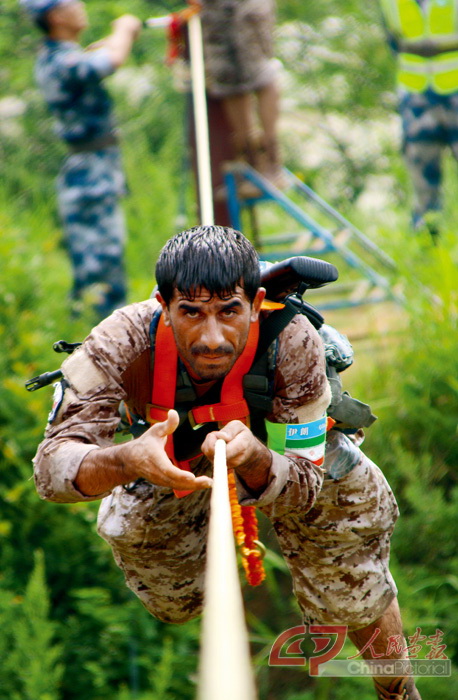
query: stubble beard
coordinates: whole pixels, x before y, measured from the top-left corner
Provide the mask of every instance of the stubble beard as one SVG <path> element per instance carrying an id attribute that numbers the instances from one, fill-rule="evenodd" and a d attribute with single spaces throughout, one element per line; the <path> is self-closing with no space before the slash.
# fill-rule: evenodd
<path id="1" fill-rule="evenodd" d="M 222 379 L 230 372 L 235 363 L 236 358 L 232 352 L 227 354 L 228 360 L 222 367 L 219 363 L 212 364 L 211 359 L 207 360 L 202 360 L 199 354 L 192 354 L 188 361 L 194 376 L 198 381 L 208 382 L 206 381 L 214 381 Z"/>

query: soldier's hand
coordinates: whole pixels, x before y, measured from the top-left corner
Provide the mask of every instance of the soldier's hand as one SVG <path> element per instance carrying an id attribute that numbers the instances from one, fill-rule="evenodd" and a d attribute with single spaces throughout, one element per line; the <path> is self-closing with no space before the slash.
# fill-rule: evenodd
<path id="1" fill-rule="evenodd" d="M 202 451 L 211 461 L 214 457 L 216 440 L 220 438 L 226 442 L 226 459 L 228 468 L 233 468 L 249 488 L 255 491 L 259 491 L 267 485 L 269 471 L 272 457 L 268 448 L 256 438 L 248 427 L 240 421 L 235 420 L 229 422 L 223 429 L 209 433 L 201 447 Z"/>
<path id="2" fill-rule="evenodd" d="M 119 30 L 124 31 L 132 35 L 135 40 L 139 35 L 143 26 L 141 20 L 135 16 L 130 14 L 125 14 L 113 21 L 112 25 L 114 32 Z"/>
<path id="3" fill-rule="evenodd" d="M 170 410 L 166 421 L 160 422 L 153 425 L 141 436 L 130 443 L 125 443 L 130 446 L 129 455 L 129 468 L 134 471 L 137 477 L 141 477 L 154 484 L 180 490 L 189 490 L 193 491 L 211 487 L 212 481 L 209 477 L 205 476 L 196 477 L 190 472 L 185 471 L 177 467 L 171 462 L 166 453 L 165 448 L 167 437 L 175 431 L 179 423 L 179 418 L 176 410 Z"/>

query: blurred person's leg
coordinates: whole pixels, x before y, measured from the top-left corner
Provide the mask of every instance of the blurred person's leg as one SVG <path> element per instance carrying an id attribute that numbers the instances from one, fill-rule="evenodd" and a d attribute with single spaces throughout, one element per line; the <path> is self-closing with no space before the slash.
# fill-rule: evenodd
<path id="1" fill-rule="evenodd" d="M 227 96 L 221 101 L 223 109 L 229 128 L 235 159 L 246 163 L 257 169 L 257 163 L 259 148 L 259 140 L 257 136 L 256 123 L 253 101 L 253 95 L 249 93 Z M 252 183 L 245 179 L 241 179 L 238 185 L 238 195 L 243 198 L 254 198 L 261 195 L 260 190 Z M 226 197 L 226 190 L 224 186 L 220 191 L 215 194 L 216 198 Z"/>
<path id="2" fill-rule="evenodd" d="M 273 32 L 275 24 L 275 4 L 273 0 L 251 0 L 244 2 L 226 2 L 222 0 L 204 0 L 201 16 L 204 40 L 204 52 L 208 93 L 214 98 L 220 99 L 229 129 L 235 158 L 246 162 L 270 179 L 278 174 L 278 149 L 276 131 L 278 116 L 278 91 L 276 85 L 278 62 L 274 59 Z M 251 184 L 246 181 L 241 186 L 256 190 Z"/>
<path id="3" fill-rule="evenodd" d="M 72 264 L 73 282 L 71 297 L 73 313 L 78 314 L 87 302 L 101 318 L 126 303 L 126 284 L 124 267 L 125 221 L 119 198 L 126 191 L 118 149 L 112 149 L 72 154 L 66 160 L 58 177 L 57 188 L 60 214 L 63 222 L 65 243 Z"/>
<path id="4" fill-rule="evenodd" d="M 277 127 L 279 115 L 279 93 L 276 81 L 272 82 L 255 92 L 255 96 L 251 94 L 241 94 L 225 98 L 222 102 L 225 115 L 231 130 L 231 136 L 236 158 L 245 161 L 257 170 L 277 187 L 287 187 L 287 182 L 282 171 L 277 132 Z"/>
<path id="5" fill-rule="evenodd" d="M 404 158 L 411 180 L 414 192 L 414 199 L 412 215 L 414 227 L 419 229 L 424 223 L 424 217 L 429 212 L 440 211 L 442 207 L 441 192 L 442 175 L 441 162 L 443 147 L 440 143 L 416 141 L 404 144 Z"/>
<path id="6" fill-rule="evenodd" d="M 447 140 L 455 160 L 458 162 L 458 92 L 447 96 L 444 100 L 444 120 L 446 124 L 447 136 Z"/>
<path id="7" fill-rule="evenodd" d="M 278 122 L 280 111 L 280 95 L 276 79 L 256 92 L 259 119 L 262 131 L 261 136 L 261 151 L 258 156 L 258 168 L 263 175 L 278 187 L 283 188 L 287 186 L 287 181 L 282 171 L 282 162 L 280 154 L 278 134 Z"/>
<path id="8" fill-rule="evenodd" d="M 256 124 L 255 115 L 253 107 L 253 96 L 249 93 L 234 95 L 227 97 L 222 100 L 223 109 L 230 128 L 231 138 L 233 145 L 236 158 L 242 158 L 252 164 L 256 134 Z"/>
<path id="9" fill-rule="evenodd" d="M 437 234 L 437 226 L 433 221 L 434 212 L 440 211 L 442 207 L 441 193 L 442 173 L 442 154 L 447 141 L 447 127 L 444 121 L 444 97 L 436 94 L 429 90 L 424 93 L 406 93 L 402 95 L 399 107 L 402 120 L 403 140 L 403 154 L 412 184 L 414 192 L 414 198 L 412 210 L 412 219 L 413 227 L 417 230 L 426 225 L 433 236 Z M 428 217 L 432 223 L 428 226 Z"/>

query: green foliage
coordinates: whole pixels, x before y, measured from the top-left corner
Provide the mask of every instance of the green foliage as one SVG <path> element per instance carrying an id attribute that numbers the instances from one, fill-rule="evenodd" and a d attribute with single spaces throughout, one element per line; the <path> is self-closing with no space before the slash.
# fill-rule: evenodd
<path id="1" fill-rule="evenodd" d="M 453 470 L 457 462 L 458 448 L 456 431 L 457 379 L 458 359 L 455 350 L 458 339 L 457 314 L 456 263 L 452 251 L 443 246 L 426 248 L 404 243 L 402 247 L 402 259 L 398 262 L 403 276 L 409 317 L 409 328 L 402 344 L 397 350 L 396 361 L 379 374 L 379 381 L 385 383 L 385 389 L 397 387 L 398 399 L 382 416 L 384 429 L 394 434 L 401 425 L 402 448 L 414 454 L 430 456 L 434 465 L 431 470 L 421 474 L 422 478 L 442 483 L 446 489 L 454 484 Z"/>
<path id="2" fill-rule="evenodd" d="M 402 244 L 402 256 L 399 260 L 407 296 L 408 330 L 402 334 L 402 341 L 389 356 L 389 361 L 370 369 L 361 379 L 360 392 L 370 386 L 370 393 L 377 398 L 375 405 L 379 420 L 368 434 L 366 452 L 373 456 L 386 474 L 400 503 L 401 517 L 394 534 L 393 545 L 401 602 L 409 608 L 406 629 L 424 625 L 430 635 L 438 628 L 444 631 L 448 655 L 458 662 L 457 609 L 457 547 L 455 525 L 458 514 L 458 492 L 456 476 L 458 453 L 457 424 L 458 388 L 456 381 L 458 362 L 456 351 L 458 341 L 456 267 L 451 241 L 444 237 L 449 246 L 426 247 L 414 241 Z"/>
<path id="3" fill-rule="evenodd" d="M 59 662 L 62 652 L 61 646 L 54 643 L 57 625 L 49 619 L 50 603 L 46 584 L 43 552 L 38 549 L 35 553 L 35 565 L 26 588 L 23 599 L 15 600 L 12 607 L 14 611 L 13 615 L 5 610 L 2 631 L 5 642 L 10 643 L 4 650 L 4 667 L 1 672 L 3 676 L 1 685 L 2 689 L 11 685 L 10 697 L 25 700 L 57 700 L 60 696 L 59 689 L 64 667 Z"/>
<path id="4" fill-rule="evenodd" d="M 394 92 L 394 62 L 386 46 L 377 3 L 364 5 L 351 1 L 344 4 L 329 0 L 324 3 L 308 3 L 299 10 L 295 1 L 279 4 L 280 18 L 285 21 L 278 27 L 277 50 L 283 65 L 283 79 L 288 88 L 287 97 L 284 101 L 284 120 L 286 125 L 283 142 L 287 164 L 293 171 L 345 213 L 349 204 L 370 193 L 388 190 L 391 204 L 397 202 L 403 194 L 393 173 L 400 150 L 398 128 L 394 111 L 396 99 Z"/>

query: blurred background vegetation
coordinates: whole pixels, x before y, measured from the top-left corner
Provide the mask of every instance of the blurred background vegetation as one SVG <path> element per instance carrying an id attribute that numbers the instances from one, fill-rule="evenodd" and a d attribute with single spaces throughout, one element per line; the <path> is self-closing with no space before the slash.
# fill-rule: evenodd
<path id="1" fill-rule="evenodd" d="M 387 306 L 351 316 L 344 310 L 331 316 L 333 324 L 352 330 L 354 323 L 363 324 L 366 341 L 355 361 L 346 378 L 352 394 L 371 403 L 380 420 L 368 431 L 365 451 L 384 470 L 398 498 L 402 514 L 393 539 L 392 568 L 397 581 L 407 636 L 420 627 L 427 636 L 443 630 L 448 656 L 458 665 L 457 442 L 458 347 L 456 266 L 458 247 L 455 224 L 458 217 L 456 164 L 447 161 L 443 234 L 438 247 L 409 230 L 409 186 L 400 156 L 393 61 L 385 44 L 376 4 L 355 2 L 282 0 L 278 12 L 277 53 L 282 63 L 282 143 L 287 165 L 395 259 L 407 298 L 401 321 Z M 31 459 L 42 436 L 51 401 L 51 389 L 27 395 L 24 380 L 59 364 L 50 347 L 60 337 L 73 341 L 84 338 L 94 321 L 90 316 L 69 320 L 67 298 L 72 279 L 57 217 L 54 182 L 65 149 L 53 137 L 52 123 L 33 82 L 33 64 L 40 37 L 13 0 L 2 0 L 0 23 L 0 461 L 0 698 L 7 700 L 186 700 L 195 697 L 199 621 L 176 627 L 153 620 L 128 591 L 106 545 L 95 535 L 96 504 L 56 505 L 40 501 L 33 488 Z M 131 302 L 150 296 L 155 258 L 164 241 L 178 228 L 197 223 L 191 176 L 188 172 L 184 121 L 186 96 L 175 89 L 173 73 L 165 64 L 166 45 L 162 33 L 144 31 L 127 66 L 109 80 L 123 134 L 123 153 L 130 189 L 125 205 L 129 228 L 127 255 Z M 311 679 L 305 670 L 267 667 L 268 652 L 278 633 L 300 622 L 289 579 L 268 523 L 262 521 L 263 539 L 268 546 L 268 580 L 260 589 L 244 590 L 261 700 L 342 700 L 356 694 L 363 700 L 374 697 L 370 679 Z M 170 3 L 141 0 L 89 0 L 90 27 L 83 40 L 88 43 L 108 32 L 110 20 L 127 11 L 144 18 L 167 13 Z M 424 698 L 450 700 L 458 696 L 456 673 L 450 678 L 425 678 L 418 682 Z M 384 314 L 389 335 L 382 339 L 378 327 Z"/>

